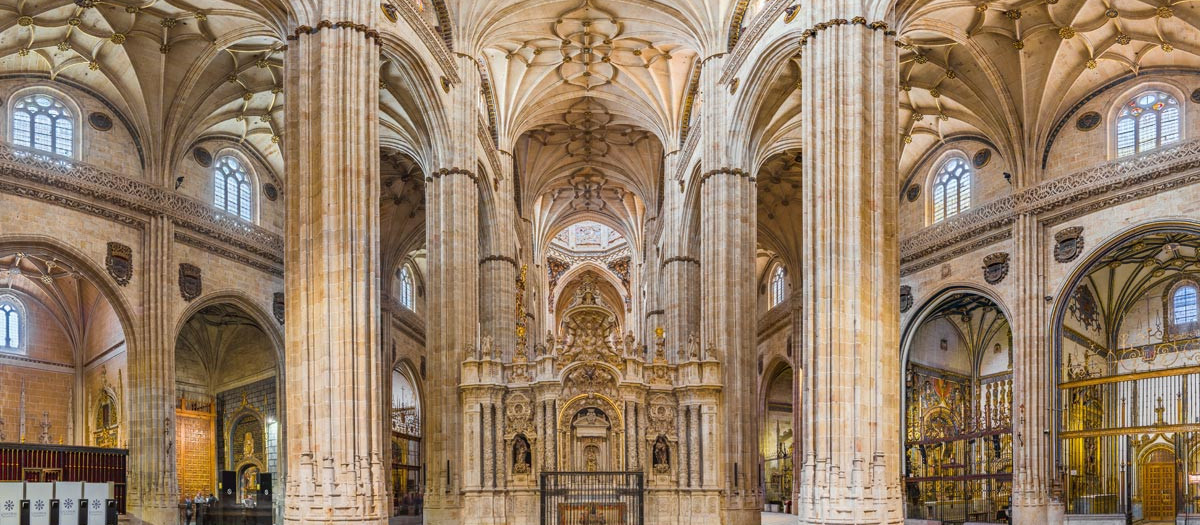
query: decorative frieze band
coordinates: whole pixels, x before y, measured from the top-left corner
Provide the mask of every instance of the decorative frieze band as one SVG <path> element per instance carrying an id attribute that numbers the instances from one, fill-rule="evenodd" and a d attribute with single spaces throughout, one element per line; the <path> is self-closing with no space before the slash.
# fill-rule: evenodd
<path id="1" fill-rule="evenodd" d="M 433 171 L 427 179 L 427 182 L 431 182 L 433 179 L 445 177 L 452 175 L 464 175 L 474 181 L 477 181 L 477 176 L 473 171 L 457 167 L 452 167 L 450 168 L 444 168 Z"/>
<path id="2" fill-rule="evenodd" d="M 481 265 L 485 264 L 489 262 L 506 262 L 513 266 L 515 270 L 518 269 L 518 265 L 517 261 L 513 258 L 508 256 L 502 255 L 488 255 L 488 256 L 481 258 L 479 264 Z"/>
<path id="3" fill-rule="evenodd" d="M 667 265 L 678 262 L 685 262 L 695 264 L 698 266 L 700 265 L 700 261 L 696 258 L 688 256 L 675 256 L 666 259 L 661 263 L 660 267 L 665 268 Z"/>
<path id="4" fill-rule="evenodd" d="M 324 29 L 350 29 L 363 34 L 378 46 L 382 45 L 378 30 L 370 28 L 369 26 L 351 21 L 343 21 L 335 22 L 328 20 L 323 20 L 317 23 L 316 27 L 302 25 L 296 28 L 291 35 L 287 35 L 286 39 L 290 41 L 298 40 L 301 35 L 308 35 L 315 34 Z"/>
<path id="5" fill-rule="evenodd" d="M 179 227 L 217 241 L 201 243 L 212 253 L 214 247 L 226 245 L 235 249 L 221 248 L 230 255 L 237 250 L 245 251 L 234 259 L 261 268 L 272 268 L 271 273 L 282 272 L 283 239 L 280 235 L 233 218 L 209 205 L 154 185 L 102 170 L 88 164 L 61 161 L 15 149 L 6 144 L 0 144 L 0 191 L 80 211 L 140 229 L 146 224 L 143 216 L 165 214 Z"/>
<path id="6" fill-rule="evenodd" d="M 924 229 L 900 242 L 902 275 L 907 275 L 961 254 L 1011 237 L 1011 226 L 1020 214 L 1037 215 L 1043 225 L 1052 226 L 1112 206 L 1200 182 L 1200 138 L 1130 159 L 1109 162 L 1083 171 L 1054 178 L 1010 196 L 1001 198 L 954 218 Z"/>
<path id="7" fill-rule="evenodd" d="M 729 175 L 741 177 L 749 179 L 750 182 L 755 182 L 755 178 L 747 171 L 739 168 L 725 167 L 721 167 L 704 172 L 700 177 L 700 183 L 702 184 L 712 177 L 718 175 Z"/>

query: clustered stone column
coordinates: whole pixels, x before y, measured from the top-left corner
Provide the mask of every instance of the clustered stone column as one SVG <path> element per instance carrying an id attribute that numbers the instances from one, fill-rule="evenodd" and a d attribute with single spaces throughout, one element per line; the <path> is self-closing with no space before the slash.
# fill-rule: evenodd
<path id="1" fill-rule="evenodd" d="M 720 466 L 719 477 L 725 496 L 722 506 L 723 523 L 728 525 L 758 523 L 761 507 L 758 477 L 759 454 L 756 405 L 757 381 L 755 371 L 756 298 L 754 291 L 754 259 L 756 251 L 756 187 L 752 174 L 740 165 L 739 157 L 729 144 L 729 88 L 718 82 L 724 59 L 718 57 L 706 60 L 701 73 L 701 89 L 705 96 L 701 116 L 703 139 L 702 173 L 699 180 L 702 216 L 700 253 L 702 352 L 710 356 L 714 352 L 723 365 L 720 430 L 722 457 L 716 464 Z"/>
<path id="2" fill-rule="evenodd" d="M 802 523 L 839 524 L 890 524 L 903 522 L 900 482 L 899 432 L 900 404 L 897 292 L 899 281 L 898 269 L 895 116 L 897 82 L 894 37 L 882 24 L 867 22 L 886 9 L 868 2 L 819 0 L 804 4 L 802 27 L 810 28 L 800 49 L 802 73 L 803 193 L 802 362 L 802 422 L 801 448 L 804 454 L 798 510 Z"/>
<path id="3" fill-rule="evenodd" d="M 374 28 L 379 10 L 375 4 L 328 0 L 314 3 L 313 10 L 289 38 L 286 68 L 287 116 L 285 155 L 289 187 L 285 233 L 286 353 L 287 472 L 284 520 L 292 524 L 340 521 L 386 523 L 389 512 L 382 455 L 386 443 L 383 422 L 386 407 L 379 393 L 391 359 L 384 359 L 379 343 L 379 154 L 378 93 L 379 47 L 369 28 Z"/>
<path id="4" fill-rule="evenodd" d="M 174 398 L 175 364 L 174 317 L 171 306 L 178 299 L 173 254 L 174 226 L 168 216 L 151 216 L 144 235 L 143 250 L 146 266 L 141 317 L 137 344 L 130 346 L 129 370 L 130 374 L 129 449 L 135 452 L 129 458 L 129 513 L 141 522 L 158 524 L 173 523 L 177 518 L 178 491 L 174 442 Z"/>
<path id="5" fill-rule="evenodd" d="M 1049 433 L 1051 423 L 1049 409 L 1053 404 L 1048 387 L 1051 353 L 1045 338 L 1047 311 L 1043 278 L 1046 260 L 1042 253 L 1044 230 L 1035 215 L 1026 213 L 1018 216 L 1013 228 L 1014 246 L 1016 251 L 1014 263 L 1017 295 L 1014 307 L 1013 342 L 1014 359 L 1013 368 L 1013 478 L 1012 495 L 1013 523 L 1017 525 L 1034 525 L 1048 522 L 1047 507 L 1053 451 Z"/>
<path id="6" fill-rule="evenodd" d="M 462 494 L 471 465 L 479 461 L 479 435 L 470 439 L 464 434 L 463 419 L 478 413 L 475 406 L 469 412 L 459 392 L 460 364 L 476 352 L 479 323 L 479 279 L 480 273 L 477 170 L 477 101 L 481 82 L 474 61 L 468 57 L 457 56 L 458 69 L 463 81 L 452 88 L 448 105 L 449 137 L 438 149 L 440 168 L 433 171 L 426 184 L 426 214 L 428 258 L 426 328 L 426 348 L 430 366 L 430 378 L 441 378 L 428 384 L 426 431 L 433 439 L 427 440 L 425 516 L 428 523 L 460 523 L 463 503 Z"/>

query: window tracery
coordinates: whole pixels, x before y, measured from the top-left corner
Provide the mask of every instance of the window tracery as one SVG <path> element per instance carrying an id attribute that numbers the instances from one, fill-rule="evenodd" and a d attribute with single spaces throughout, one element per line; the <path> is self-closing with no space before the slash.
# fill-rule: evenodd
<path id="1" fill-rule="evenodd" d="M 14 144 L 40 151 L 71 158 L 74 151 L 75 122 L 72 113 L 62 101 L 48 94 L 36 93 L 22 97 L 13 105 L 12 116 L 12 139 Z"/>
<path id="2" fill-rule="evenodd" d="M 6 295 L 0 298 L 0 350 L 11 352 L 23 351 L 25 342 L 24 329 L 24 308 L 14 296 Z"/>
<path id="3" fill-rule="evenodd" d="M 971 207 L 971 201 L 972 171 L 968 162 L 965 158 L 956 156 L 944 162 L 935 177 L 931 195 L 933 207 L 933 222 L 939 222 L 966 211 Z"/>
<path id="4" fill-rule="evenodd" d="M 786 292 L 785 272 L 783 266 L 779 265 L 775 270 L 771 279 L 770 290 L 771 291 L 770 302 L 771 307 L 776 306 L 783 302 Z"/>
<path id="5" fill-rule="evenodd" d="M 399 285 L 399 291 L 398 298 L 400 305 L 409 310 L 415 310 L 414 293 L 415 285 L 412 273 L 408 266 L 402 266 L 398 274 Z"/>
<path id="6" fill-rule="evenodd" d="M 1150 90 L 1141 93 L 1126 102 L 1118 114 L 1115 127 L 1116 156 L 1120 158 L 1153 150 L 1181 140 L 1181 113 L 1178 101 L 1168 93 L 1158 90 Z"/>
<path id="7" fill-rule="evenodd" d="M 252 221 L 251 207 L 253 195 L 249 176 L 243 164 L 231 155 L 226 155 L 217 160 L 214 171 L 214 204 L 217 208 L 232 214 L 246 221 Z"/>

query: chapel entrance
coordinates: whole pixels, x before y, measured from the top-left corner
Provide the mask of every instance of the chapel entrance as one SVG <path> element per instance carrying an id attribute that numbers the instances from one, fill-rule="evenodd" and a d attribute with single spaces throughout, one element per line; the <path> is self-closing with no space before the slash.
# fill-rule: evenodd
<path id="1" fill-rule="evenodd" d="M 1173 452 L 1163 447 L 1150 453 L 1142 467 L 1142 492 L 1145 517 L 1147 521 L 1173 521 L 1175 517 L 1175 460 Z"/>
<path id="2" fill-rule="evenodd" d="M 541 525 L 642 525 L 644 517 L 644 481 L 642 472 L 546 472 L 541 474 Z"/>

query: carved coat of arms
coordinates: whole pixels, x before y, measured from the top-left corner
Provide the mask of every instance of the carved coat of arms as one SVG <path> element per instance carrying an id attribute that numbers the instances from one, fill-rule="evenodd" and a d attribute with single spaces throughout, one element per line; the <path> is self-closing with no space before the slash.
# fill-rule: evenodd
<path id="1" fill-rule="evenodd" d="M 1063 229 L 1055 234 L 1054 259 L 1060 263 L 1066 263 L 1074 260 L 1082 253 L 1084 246 L 1084 240 L 1082 236 L 1083 227 L 1076 226 Z"/>
<path id="2" fill-rule="evenodd" d="M 201 270 L 199 267 L 186 263 L 180 263 L 179 268 L 178 283 L 181 295 L 184 300 L 190 301 L 198 297 L 202 292 L 202 283 Z"/>
<path id="3" fill-rule="evenodd" d="M 904 285 L 900 287 L 900 312 L 903 313 L 908 311 L 913 305 L 913 299 L 911 287 L 912 286 Z"/>
<path id="4" fill-rule="evenodd" d="M 115 242 L 109 242 L 107 245 L 106 268 L 108 272 L 119 285 L 124 286 L 128 284 L 132 276 L 133 271 L 132 256 L 132 249 L 128 246 Z"/>
<path id="5" fill-rule="evenodd" d="M 283 292 L 277 292 L 273 294 L 272 309 L 274 316 L 279 324 L 284 324 L 285 316 L 285 297 Z"/>
<path id="6" fill-rule="evenodd" d="M 984 259 L 984 264 L 983 269 L 985 281 L 989 284 L 996 284 L 1000 282 L 1007 276 L 1009 269 L 1009 254 L 1003 252 L 999 252 L 988 255 Z"/>

